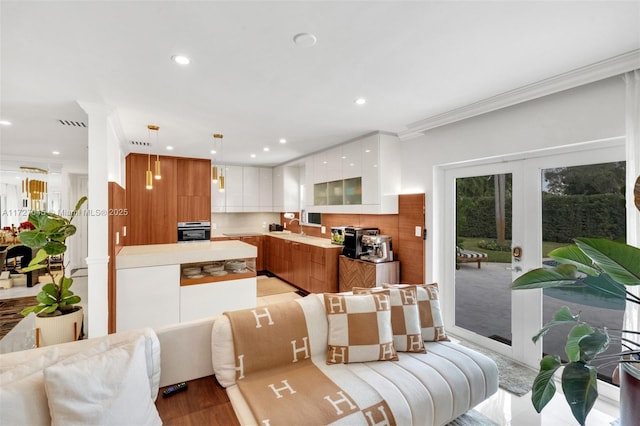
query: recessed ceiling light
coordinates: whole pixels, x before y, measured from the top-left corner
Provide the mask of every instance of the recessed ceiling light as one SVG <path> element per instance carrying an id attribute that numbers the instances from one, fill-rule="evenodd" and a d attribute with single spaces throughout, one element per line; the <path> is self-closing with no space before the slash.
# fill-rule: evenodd
<path id="1" fill-rule="evenodd" d="M 170 151 L 174 149 L 173 146 L 166 146 L 166 150 L 169 150 Z"/>
<path id="2" fill-rule="evenodd" d="M 354 101 L 355 104 L 359 105 L 363 105 L 367 102 L 365 98 L 356 98 Z"/>
<path id="3" fill-rule="evenodd" d="M 270 148 L 268 147 L 264 147 L 263 150 L 265 152 L 269 152 L 270 150 Z"/>
<path id="4" fill-rule="evenodd" d="M 176 63 L 182 65 L 186 65 L 190 64 L 190 60 L 188 57 L 181 55 L 175 55 L 170 58 Z"/>
<path id="5" fill-rule="evenodd" d="M 287 140 L 283 138 L 282 137 L 279 141 L 279 143 L 284 144 L 288 141 Z"/>
<path id="6" fill-rule="evenodd" d="M 211 150 L 210 153 L 212 154 L 216 154 L 216 150 Z"/>
<path id="7" fill-rule="evenodd" d="M 315 35 L 308 33 L 298 33 L 300 34 L 296 34 L 293 38 L 294 43 L 298 46 L 303 47 L 311 47 L 315 45 L 317 41 L 317 39 Z"/>
<path id="8" fill-rule="evenodd" d="M 252 158 L 256 158 L 256 154 L 251 154 L 250 157 Z"/>
<path id="9" fill-rule="evenodd" d="M 6 120 L 0 120 L 0 125 L 8 126 L 12 124 L 10 121 Z"/>
<path id="10" fill-rule="evenodd" d="M 52 154 L 54 155 L 58 155 L 61 153 L 58 151 L 52 151 Z"/>

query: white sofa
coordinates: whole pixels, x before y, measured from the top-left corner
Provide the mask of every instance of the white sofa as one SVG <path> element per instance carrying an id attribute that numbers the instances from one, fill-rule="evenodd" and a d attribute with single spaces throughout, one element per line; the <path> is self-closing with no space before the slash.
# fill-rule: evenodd
<path id="1" fill-rule="evenodd" d="M 158 394 L 159 387 L 216 374 L 216 378 L 226 389 L 240 423 L 246 425 L 258 425 L 247 400 L 236 382 L 236 361 L 233 338 L 228 318 L 224 315 L 155 329 L 125 331 L 104 337 L 0 355 L 0 424 L 107 424 L 118 424 L 119 416 L 124 415 L 128 424 L 158 424 L 160 420 L 152 405 Z M 348 391 L 361 395 L 375 393 L 384 399 L 397 424 L 413 424 L 436 425 L 445 424 L 495 393 L 498 387 L 498 376 L 496 364 L 485 356 L 452 342 L 426 342 L 427 353 L 399 353 L 398 361 L 380 361 L 361 363 L 326 365 L 327 320 L 321 295 L 311 295 L 295 302 L 303 308 L 309 327 L 313 361 L 329 374 L 348 378 Z M 118 375 L 125 376 L 122 393 L 144 395 L 143 401 L 133 398 L 113 404 L 120 413 L 94 412 L 96 401 L 82 401 L 82 399 L 115 387 L 123 381 Z M 104 369 L 112 368 L 109 357 L 123 353 L 119 359 L 133 358 L 132 353 L 141 353 L 146 368 L 116 368 L 115 373 Z M 66 372 L 67 378 L 53 387 L 49 382 Z M 66 363 L 56 375 L 51 372 L 61 363 Z M 304 398 L 299 408 L 304 411 Z M 150 393 L 140 392 L 141 386 Z M 135 377 L 136 371 L 145 373 Z"/>

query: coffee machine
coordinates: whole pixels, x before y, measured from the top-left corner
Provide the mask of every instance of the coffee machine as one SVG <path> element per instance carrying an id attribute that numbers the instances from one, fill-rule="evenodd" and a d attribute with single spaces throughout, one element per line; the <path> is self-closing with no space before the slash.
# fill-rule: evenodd
<path id="1" fill-rule="evenodd" d="M 365 253 L 365 250 L 363 250 L 362 241 L 363 236 L 368 235 L 377 235 L 379 231 L 378 228 L 350 227 L 346 227 L 344 230 L 344 246 L 342 252 L 343 255 L 357 260 L 361 255 Z"/>
<path id="2" fill-rule="evenodd" d="M 363 248 L 367 253 L 360 256 L 360 259 L 375 263 L 377 263 L 393 261 L 393 256 L 391 236 L 385 235 L 366 235 L 362 237 L 362 244 Z"/>

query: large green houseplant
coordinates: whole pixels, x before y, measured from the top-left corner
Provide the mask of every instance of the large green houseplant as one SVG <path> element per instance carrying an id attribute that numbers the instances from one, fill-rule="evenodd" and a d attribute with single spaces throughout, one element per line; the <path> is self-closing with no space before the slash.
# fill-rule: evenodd
<path id="1" fill-rule="evenodd" d="M 50 281 L 44 285 L 36 297 L 39 304 L 22 309 L 21 314 L 25 316 L 33 312 L 40 317 L 48 317 L 64 315 L 73 312 L 78 309 L 74 306 L 80 302 L 81 298 L 73 293 L 70 289 L 74 279 L 66 276 L 64 262 L 61 263 L 61 276 L 56 276 L 52 268 L 52 256 L 63 255 L 67 250 L 66 239 L 76 233 L 76 227 L 71 223 L 82 206 L 86 201 L 88 197 L 82 197 L 78 201 L 69 218 L 45 211 L 31 211 L 27 220 L 34 226 L 32 230 L 24 231 L 19 234 L 20 241 L 23 245 L 38 251 L 27 267 L 23 268 L 24 273 L 45 268 Z"/>
<path id="2" fill-rule="evenodd" d="M 580 313 L 574 314 L 565 306 L 556 312 L 552 320 L 543 327 L 533 338 L 534 343 L 555 327 L 567 324 L 573 325 L 568 334 L 565 347 L 568 363 L 563 363 L 558 355 L 545 355 L 541 361 L 539 372 L 533 384 L 532 401 L 536 411 L 540 412 L 556 393 L 554 374 L 563 366 L 561 378 L 563 392 L 576 420 L 583 425 L 598 396 L 597 385 L 597 368 L 614 363 L 629 363 L 637 368 L 640 364 L 640 341 L 626 338 L 621 334 L 640 335 L 640 330 L 613 330 L 588 324 L 580 319 Z M 599 298 L 640 304 L 640 298 L 628 291 L 627 286 L 640 286 L 640 249 L 629 245 L 604 239 L 577 238 L 574 245 L 555 249 L 548 255 L 560 264 L 552 268 L 538 268 L 524 274 L 513 282 L 512 288 L 517 290 L 524 289 L 560 287 L 568 290 L 593 295 Z M 612 340 L 621 345 L 622 351 L 614 355 L 603 355 Z"/>

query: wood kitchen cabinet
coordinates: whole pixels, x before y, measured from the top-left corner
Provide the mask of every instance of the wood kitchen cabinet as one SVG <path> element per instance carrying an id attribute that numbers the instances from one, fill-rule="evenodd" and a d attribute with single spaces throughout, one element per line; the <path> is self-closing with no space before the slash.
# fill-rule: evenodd
<path id="1" fill-rule="evenodd" d="M 153 189 L 145 189 L 145 176 L 148 165 L 148 156 L 143 154 L 129 154 L 126 159 L 126 196 L 128 213 L 127 245 L 177 243 L 177 224 L 178 220 L 177 211 L 178 196 L 177 187 L 177 163 L 175 157 L 160 157 L 161 165 L 162 179 L 153 181 Z M 153 168 L 155 156 L 151 160 L 151 167 Z"/>
<path id="2" fill-rule="evenodd" d="M 145 189 L 145 176 L 148 165 L 148 155 L 131 153 L 126 158 L 126 196 L 128 213 L 127 245 L 162 244 L 177 242 L 177 223 L 181 221 L 210 221 L 211 216 L 210 187 L 210 160 L 205 160 L 160 156 L 162 179 L 153 181 L 153 189 Z M 154 167 L 155 156 L 151 156 L 151 167 Z"/>
<path id="3" fill-rule="evenodd" d="M 210 221 L 211 217 L 211 180 L 210 176 L 211 170 L 211 164 L 210 160 L 186 158 L 177 158 L 177 217 L 179 222 L 202 221 Z"/>
<path id="4" fill-rule="evenodd" d="M 259 236 L 243 236 L 239 239 L 245 243 L 253 245 L 257 247 L 256 267 L 256 271 L 260 271 L 265 269 L 265 264 L 264 260 L 265 256 L 264 243 L 264 239 L 267 237 Z"/>
<path id="5" fill-rule="evenodd" d="M 266 267 L 269 271 L 299 288 L 311 293 L 338 292 L 338 258 L 341 252 L 341 247 L 324 248 L 298 241 L 292 241 L 276 237 L 268 237 L 269 261 Z"/>

